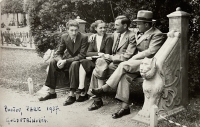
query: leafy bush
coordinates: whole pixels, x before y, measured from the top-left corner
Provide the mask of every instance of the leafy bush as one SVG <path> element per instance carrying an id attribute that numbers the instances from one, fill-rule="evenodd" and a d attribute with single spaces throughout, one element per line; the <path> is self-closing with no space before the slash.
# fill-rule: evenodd
<path id="1" fill-rule="evenodd" d="M 59 44 L 61 39 L 61 34 L 62 36 L 63 32 L 62 33 L 57 31 L 52 32 L 48 31 L 44 31 L 44 32 L 36 34 L 35 33 L 34 40 L 35 44 L 36 42 L 36 50 L 39 55 L 39 56 L 43 57 L 44 53 L 49 49 L 55 49 L 56 51 L 58 44 Z"/>
<path id="2" fill-rule="evenodd" d="M 200 4 L 199 6 L 200 0 L 191 0 L 190 3 L 189 3 L 192 9 L 191 13 L 189 32 L 189 73 L 189 84 L 190 84 L 189 88 L 192 94 L 195 91 L 199 91 L 200 89 L 200 15 L 200 10 L 199 12 Z"/>

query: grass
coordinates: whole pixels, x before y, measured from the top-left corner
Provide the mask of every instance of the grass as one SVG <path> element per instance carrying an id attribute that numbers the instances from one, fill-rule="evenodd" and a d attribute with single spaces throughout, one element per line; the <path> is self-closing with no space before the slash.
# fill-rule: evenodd
<path id="1" fill-rule="evenodd" d="M 10 88 L 19 89 L 24 91 L 28 91 L 28 87 L 26 83 L 28 78 L 30 77 L 33 79 L 35 91 L 37 91 L 41 86 L 39 85 L 43 85 L 46 77 L 46 70 L 45 72 L 46 67 L 45 63 L 44 63 L 42 58 L 38 57 L 34 50 L 29 50 L 11 49 L 1 49 L 0 54 L 0 79 L 1 85 L 5 86 L 6 88 Z"/>
<path id="2" fill-rule="evenodd" d="M 186 108 L 187 109 L 177 114 L 171 116 L 166 119 L 171 120 L 172 120 L 172 121 L 188 127 L 200 127 L 200 95 L 197 95 L 195 96 L 191 98 L 190 97 L 190 102 Z M 173 123 L 170 123 L 164 120 L 163 120 L 158 123 L 159 127 L 175 127 L 177 126 Z"/>
<path id="3" fill-rule="evenodd" d="M 44 84 L 46 77 L 46 72 L 45 70 L 47 65 L 43 62 L 43 59 L 38 56 L 37 55 L 34 50 L 8 49 L 0 48 L 0 86 L 3 87 L 16 90 L 20 92 L 21 91 L 29 92 L 28 91 L 28 87 L 26 83 L 28 78 L 30 77 L 33 79 L 34 85 L 34 91 L 36 92 Z M 174 115 L 167 118 L 168 119 L 186 126 L 189 127 L 200 127 L 200 95 L 196 94 L 197 95 L 190 97 L 190 102 L 186 108 L 186 110 Z M 133 102 L 137 109 L 141 109 L 143 102 L 143 97 L 140 92 L 139 96 L 138 94 L 134 94 L 131 96 L 135 97 L 131 100 Z M 159 120 L 158 126 L 161 127 L 176 127 L 176 125 L 168 122 L 164 120 L 160 121 Z M 112 94 L 107 94 L 104 98 L 105 101 L 112 101 L 115 103 L 117 103 L 114 98 L 115 93 L 110 93 Z"/>

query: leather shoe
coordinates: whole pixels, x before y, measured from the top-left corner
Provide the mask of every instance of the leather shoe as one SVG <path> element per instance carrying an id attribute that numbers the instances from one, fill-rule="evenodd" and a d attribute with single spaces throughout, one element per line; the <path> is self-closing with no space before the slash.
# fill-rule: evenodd
<path id="1" fill-rule="evenodd" d="M 90 111 L 98 109 L 103 106 L 103 101 L 101 100 L 99 101 L 94 101 L 90 107 L 87 109 Z"/>
<path id="2" fill-rule="evenodd" d="M 95 88 L 97 89 L 93 89 L 92 88 L 91 93 L 98 96 L 101 96 L 104 92 L 102 88 Z"/>
<path id="3" fill-rule="evenodd" d="M 45 100 L 57 98 L 57 94 L 55 93 L 53 94 L 49 93 L 44 97 L 37 98 L 40 100 L 38 101 L 45 101 Z"/>
<path id="4" fill-rule="evenodd" d="M 122 117 L 122 116 L 130 114 L 130 108 L 126 109 L 121 109 L 116 113 L 112 114 L 112 118 L 114 119 Z"/>
<path id="5" fill-rule="evenodd" d="M 76 97 L 69 96 L 65 102 L 64 101 L 63 106 L 69 105 L 74 103 L 76 101 Z"/>
<path id="6" fill-rule="evenodd" d="M 87 94 L 84 96 L 79 95 L 78 99 L 75 101 L 79 102 L 82 102 L 88 100 L 88 95 Z"/>
<path id="7" fill-rule="evenodd" d="M 81 94 L 81 92 L 85 92 L 85 88 L 81 89 L 77 89 L 76 93 L 79 94 Z"/>

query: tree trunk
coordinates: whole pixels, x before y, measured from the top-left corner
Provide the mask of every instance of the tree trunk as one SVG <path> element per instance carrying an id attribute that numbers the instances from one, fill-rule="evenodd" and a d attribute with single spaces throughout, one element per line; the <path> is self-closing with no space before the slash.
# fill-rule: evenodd
<path id="1" fill-rule="evenodd" d="M 27 13 L 23 13 L 23 23 L 25 27 L 27 25 L 26 21 L 27 23 L 26 14 Z"/>
<path id="2" fill-rule="evenodd" d="M 18 13 L 17 14 L 17 29 L 19 25 Z"/>

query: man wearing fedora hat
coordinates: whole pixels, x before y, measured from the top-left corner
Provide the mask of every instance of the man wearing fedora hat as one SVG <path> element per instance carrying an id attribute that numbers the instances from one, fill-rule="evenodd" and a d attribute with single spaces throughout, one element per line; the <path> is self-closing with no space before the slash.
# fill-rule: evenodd
<path id="1" fill-rule="evenodd" d="M 155 20 L 153 20 L 153 11 L 141 10 L 137 12 L 137 19 L 133 20 L 133 21 L 137 23 L 138 32 L 135 35 L 135 39 L 137 52 L 138 53 L 133 56 L 127 61 L 121 62 L 117 68 L 106 82 L 107 83 L 100 88 L 91 90 L 91 93 L 98 96 L 101 95 L 109 90 L 109 88 L 116 89 L 117 89 L 117 91 L 116 98 L 121 101 L 122 101 L 122 105 L 120 110 L 113 114 L 112 113 L 112 117 L 115 119 L 121 117 L 125 115 L 130 114 L 129 101 L 129 90 L 130 84 L 127 80 L 127 76 L 126 73 L 134 73 L 136 78 L 138 76 L 136 75 L 139 71 L 139 67 L 143 59 L 146 57 L 150 58 L 153 57 L 160 48 L 162 45 L 165 39 L 165 37 L 160 30 L 159 30 L 152 25 Z"/>

